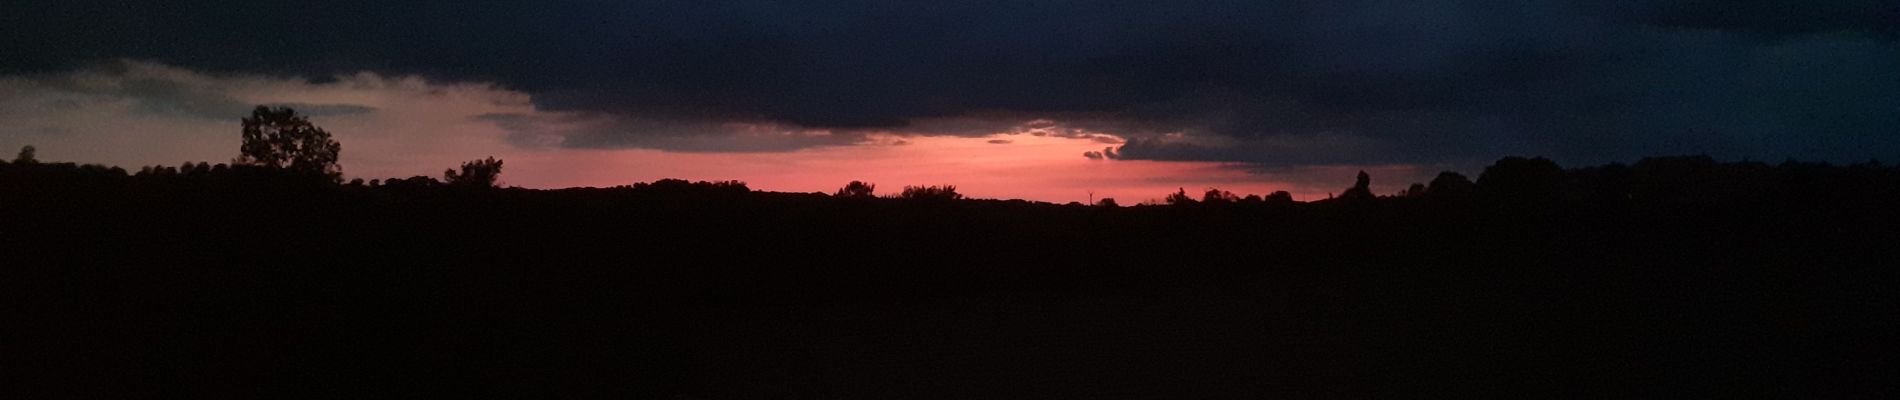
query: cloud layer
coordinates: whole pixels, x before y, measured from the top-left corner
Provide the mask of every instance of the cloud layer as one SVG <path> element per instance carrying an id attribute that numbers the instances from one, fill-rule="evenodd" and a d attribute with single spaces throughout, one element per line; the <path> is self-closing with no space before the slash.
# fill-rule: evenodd
<path id="1" fill-rule="evenodd" d="M 238 154 L 240 121 L 256 105 L 286 105 L 310 117 L 344 144 L 341 162 L 351 176 L 406 176 L 438 172 L 417 165 L 449 165 L 466 159 L 518 150 L 506 141 L 507 131 L 476 116 L 507 113 L 536 113 L 528 95 L 483 84 L 437 82 L 413 76 L 396 77 L 367 73 L 329 77 L 318 83 L 302 78 L 244 74 L 209 74 L 161 64 L 122 61 L 102 63 L 74 71 L 0 77 L 0 148 L 38 147 L 45 159 L 126 166 L 173 165 L 188 161 L 227 162 Z"/>
<path id="2" fill-rule="evenodd" d="M 1572 163 L 1624 160 L 1653 154 L 1706 153 L 1730 157 L 1860 160 L 1900 155 L 1900 3 L 1881 1 L 1532 0 L 1519 2 L 1358 0 L 1151 2 L 1048 1 L 892 2 L 671 1 L 367 2 L 252 2 L 185 0 L 150 4 L 94 1 L 46 2 L 0 18 L 0 55 L 0 72 L 19 74 L 64 71 L 119 57 L 155 60 L 199 70 L 325 77 L 365 70 L 451 81 L 490 82 L 527 96 L 533 108 L 493 113 L 483 120 L 508 128 L 504 138 L 518 146 L 762 152 L 857 144 L 880 134 L 983 136 L 998 132 L 1081 132 L 1120 145 L 1094 159 L 1242 161 L 1262 168 L 1353 163 L 1473 163 L 1508 154 L 1548 155 Z M 230 104 L 177 103 L 183 113 L 221 114 Z"/>

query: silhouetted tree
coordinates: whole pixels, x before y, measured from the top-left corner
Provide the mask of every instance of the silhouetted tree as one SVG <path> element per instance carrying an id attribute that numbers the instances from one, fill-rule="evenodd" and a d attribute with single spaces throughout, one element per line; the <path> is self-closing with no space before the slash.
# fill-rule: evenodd
<path id="1" fill-rule="evenodd" d="M 1429 195 L 1435 197 L 1461 197 L 1470 195 L 1473 190 L 1474 184 L 1465 176 L 1456 172 L 1448 171 L 1443 171 L 1432 180 L 1426 190 Z"/>
<path id="2" fill-rule="evenodd" d="M 940 186 L 906 186 L 899 197 L 904 199 L 927 200 L 956 200 L 964 198 L 961 194 L 957 193 L 954 185 L 944 185 Z"/>
<path id="3" fill-rule="evenodd" d="M 418 175 L 408 178 L 390 178 L 383 182 L 382 186 L 389 188 L 419 188 L 439 186 L 442 183 L 431 177 Z"/>
<path id="4" fill-rule="evenodd" d="M 1364 200 L 1373 198 L 1374 196 L 1369 188 L 1370 178 L 1369 174 L 1362 170 L 1357 175 L 1354 186 L 1341 193 L 1339 198 L 1345 200 Z"/>
<path id="5" fill-rule="evenodd" d="M 835 192 L 834 197 L 855 198 L 869 198 L 874 197 L 875 184 L 867 183 L 859 181 L 852 181 Z"/>
<path id="6" fill-rule="evenodd" d="M 29 145 L 22 147 L 18 154 L 14 160 L 14 164 L 34 164 L 38 163 L 36 156 L 36 147 Z"/>
<path id="7" fill-rule="evenodd" d="M 341 145 L 332 139 L 328 132 L 312 124 L 307 117 L 298 115 L 291 108 L 258 106 L 253 111 L 251 116 L 242 120 L 242 135 L 241 154 L 236 162 L 247 165 L 255 165 L 303 173 L 320 174 L 340 179 L 340 168 L 337 164 Z"/>
<path id="8" fill-rule="evenodd" d="M 1545 158 L 1505 157 L 1484 170 L 1475 185 L 1478 192 L 1490 196 L 1527 201 L 1543 201 L 1553 199 L 1557 196 L 1559 187 L 1564 177 L 1564 170 L 1555 162 Z"/>
<path id="9" fill-rule="evenodd" d="M 1116 208 L 1120 206 L 1114 198 L 1101 198 L 1097 203 L 1098 206 L 1106 207 L 1111 208 Z"/>
<path id="10" fill-rule="evenodd" d="M 1427 186 L 1422 183 L 1412 183 L 1408 188 L 1401 191 L 1396 195 L 1399 197 L 1421 197 L 1425 196 L 1428 190 Z"/>
<path id="11" fill-rule="evenodd" d="M 453 169 L 444 170 L 444 183 L 451 185 L 469 187 L 493 188 L 502 170 L 503 161 L 490 157 L 484 159 L 468 161 L 463 163 L 459 172 Z"/>
<path id="12" fill-rule="evenodd" d="M 1227 191 L 1220 190 L 1216 188 L 1209 188 L 1203 195 L 1202 201 L 1208 203 L 1231 203 L 1239 200 L 1239 197 L 1232 193 Z"/>
<path id="13" fill-rule="evenodd" d="M 1284 191 L 1276 191 L 1265 197 L 1264 202 L 1271 204 L 1290 204 L 1294 202 L 1290 192 Z"/>
<path id="14" fill-rule="evenodd" d="M 680 179 L 666 178 L 649 183 L 639 182 L 629 186 L 629 188 L 639 191 L 668 194 L 711 195 L 736 195 L 750 192 L 749 188 L 745 182 L 733 180 L 725 181 L 703 181 L 693 182 Z"/>
<path id="15" fill-rule="evenodd" d="M 1178 192 L 1170 194 L 1163 199 L 1167 204 L 1176 205 L 1185 205 L 1198 203 L 1186 193 L 1184 188 L 1178 188 Z"/>
<path id="16" fill-rule="evenodd" d="M 212 174 L 212 166 L 206 162 L 199 162 L 195 163 L 187 162 L 180 166 L 180 173 L 183 175 L 198 177 L 206 176 Z"/>

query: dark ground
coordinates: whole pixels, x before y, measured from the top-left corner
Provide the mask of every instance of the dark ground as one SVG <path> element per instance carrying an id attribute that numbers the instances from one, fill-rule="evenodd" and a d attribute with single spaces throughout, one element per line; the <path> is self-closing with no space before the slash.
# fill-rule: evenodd
<path id="1" fill-rule="evenodd" d="M 551 191 L 313 184 L 251 176 L 127 176 L 18 165 L 0 168 L 0 303 L 9 398 L 679 398 L 696 399 L 1456 397 L 1887 398 L 1896 394 L 1896 357 L 1879 345 L 1894 340 L 1900 176 L 1893 168 L 1663 162 L 1517 175 L 1507 166 L 1486 172 L 1472 192 L 1311 203 L 1214 203 L 1114 208 L 989 201 L 846 199 L 688 184 Z"/>

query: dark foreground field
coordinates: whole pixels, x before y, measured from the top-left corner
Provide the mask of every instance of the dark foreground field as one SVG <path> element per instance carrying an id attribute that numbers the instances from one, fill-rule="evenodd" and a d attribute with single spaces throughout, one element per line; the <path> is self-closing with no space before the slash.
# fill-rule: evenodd
<path id="1" fill-rule="evenodd" d="M 1719 398 L 1884 398 L 1896 394 L 1896 356 L 1878 347 L 1896 339 L 1900 174 L 1890 167 L 1734 164 L 1677 159 L 1555 172 L 1500 163 L 1471 186 L 1407 197 L 1351 198 L 1319 203 L 1223 202 L 1115 208 L 972 200 L 848 199 L 679 182 L 612 189 L 538 190 L 336 185 L 230 172 L 197 176 L 138 176 L 43 165 L 0 168 L 0 365 L 7 398 L 667 398 L 704 399 L 1464 397 Z"/>

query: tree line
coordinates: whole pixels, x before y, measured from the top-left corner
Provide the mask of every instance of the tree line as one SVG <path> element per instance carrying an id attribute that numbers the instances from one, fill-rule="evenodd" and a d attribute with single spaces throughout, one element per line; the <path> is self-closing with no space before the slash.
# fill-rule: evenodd
<path id="1" fill-rule="evenodd" d="M 1631 164 L 1616 163 L 1579 168 L 1565 168 L 1543 157 L 1506 157 L 1485 168 L 1476 180 L 1454 171 L 1443 171 L 1430 181 L 1415 183 L 1395 193 L 1380 195 L 1370 191 L 1371 176 L 1360 170 L 1353 184 L 1334 196 L 1314 203 L 1356 204 L 1383 200 L 1441 202 L 1499 201 L 1518 203 L 1618 203 L 1664 201 L 1715 201 L 1767 196 L 1890 196 L 1900 193 L 1900 170 L 1876 160 L 1845 165 L 1788 160 L 1774 165 L 1757 161 L 1720 162 L 1706 155 L 1650 157 Z M 432 187 L 490 189 L 498 187 L 505 161 L 493 157 L 471 160 L 444 171 L 440 178 L 428 176 L 343 181 L 339 160 L 342 147 L 331 134 L 291 108 L 258 106 L 241 123 L 240 154 L 230 163 L 187 162 L 179 166 L 146 166 L 134 171 L 104 165 L 42 162 L 35 146 L 23 146 L 11 162 L 0 158 L 0 168 L 15 179 L 109 179 L 116 176 L 144 179 L 269 180 L 358 187 L 428 188 Z M 1182 188 L 1161 198 L 1160 204 L 1176 206 L 1284 206 L 1298 203 L 1288 191 L 1244 195 L 1209 187 L 1197 195 Z M 936 202 L 966 200 L 955 185 L 905 186 L 895 194 L 878 195 L 876 183 L 851 181 L 828 195 L 840 199 L 893 199 Z M 752 191 L 741 181 L 697 182 L 671 179 L 617 187 L 642 190 L 741 193 Z M 1090 206 L 1121 207 L 1115 198 L 1101 198 Z"/>

